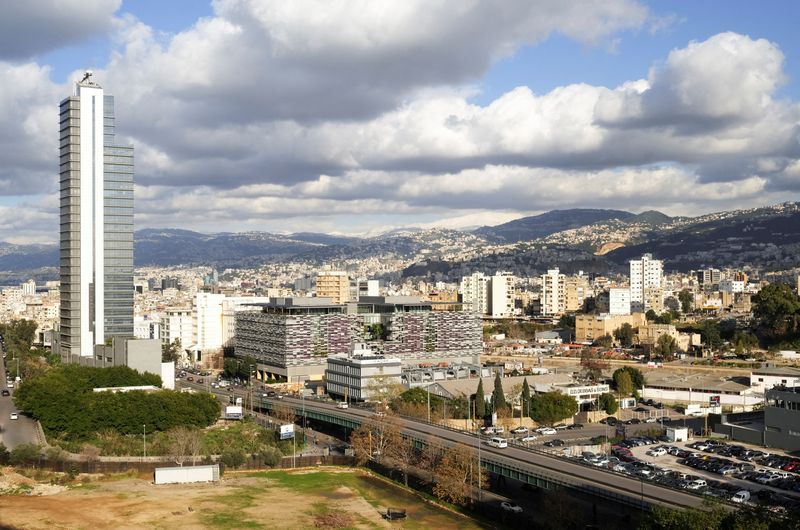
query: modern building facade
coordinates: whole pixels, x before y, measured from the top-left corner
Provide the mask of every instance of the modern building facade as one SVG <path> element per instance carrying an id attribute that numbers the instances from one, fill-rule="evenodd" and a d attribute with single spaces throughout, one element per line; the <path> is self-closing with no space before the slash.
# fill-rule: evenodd
<path id="1" fill-rule="evenodd" d="M 565 275 L 560 273 L 559 268 L 547 270 L 547 273 L 541 276 L 542 285 L 541 304 L 541 312 L 545 315 L 558 315 L 564 312 L 566 307 L 565 290 Z"/>
<path id="2" fill-rule="evenodd" d="M 615 287 L 611 287 L 608 292 L 609 303 L 608 312 L 613 315 L 629 315 L 631 312 L 631 303 L 630 288 Z"/>
<path id="3" fill-rule="evenodd" d="M 489 278 L 482 273 L 477 272 L 467 276 L 462 277 L 459 290 L 462 302 L 467 305 L 474 311 L 481 314 L 485 314 L 489 313 Z"/>
<path id="4" fill-rule="evenodd" d="M 330 298 L 276 298 L 265 304 L 255 304 L 259 311 L 241 311 L 236 313 L 235 353 L 237 357 L 251 356 L 256 359 L 259 376 L 279 376 L 292 380 L 297 377 L 319 380 L 324 374 L 329 356 L 348 355 L 354 344 L 365 343 L 377 355 L 401 359 L 403 364 L 433 363 L 478 363 L 482 350 L 482 327 L 480 314 L 470 311 L 463 311 L 458 304 L 447 304 L 459 309 L 447 311 L 433 311 L 434 303 L 422 301 L 415 297 L 365 297 L 357 303 L 333 304 Z"/>
<path id="5" fill-rule="evenodd" d="M 393 385 L 401 385 L 401 360 L 397 358 L 375 355 L 366 344 L 356 344 L 351 352 L 346 355 L 337 355 L 328 357 L 326 373 L 326 389 L 328 394 L 348 400 L 365 401 L 382 401 L 386 396 L 385 392 Z"/>
<path id="6" fill-rule="evenodd" d="M 91 79 L 91 72 L 87 72 L 83 79 L 76 84 L 74 94 L 60 102 L 60 276 L 61 283 L 60 322 L 58 345 L 62 358 L 68 359 L 73 356 L 91 358 L 95 356 L 95 345 L 104 345 L 109 338 L 133 338 L 133 147 L 117 145 L 115 138 L 114 99 Z"/>
<path id="7" fill-rule="evenodd" d="M 509 272 L 497 272 L 490 280 L 489 290 L 490 296 L 489 313 L 492 318 L 505 318 L 512 317 L 515 312 L 515 277 Z"/>

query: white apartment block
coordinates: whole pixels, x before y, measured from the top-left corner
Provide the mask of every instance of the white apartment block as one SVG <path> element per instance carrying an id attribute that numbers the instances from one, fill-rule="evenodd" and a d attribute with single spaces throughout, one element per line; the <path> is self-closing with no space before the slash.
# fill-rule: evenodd
<path id="1" fill-rule="evenodd" d="M 489 290 L 490 292 L 490 301 L 489 314 L 494 318 L 503 318 L 513 316 L 515 311 L 514 303 L 515 297 L 515 277 L 509 272 L 497 272 L 490 280 Z"/>
<path id="2" fill-rule="evenodd" d="M 613 315 L 629 315 L 631 312 L 631 296 L 629 288 L 623 288 L 618 287 L 609 289 L 609 313 Z"/>
<path id="3" fill-rule="evenodd" d="M 216 350 L 222 347 L 222 303 L 225 297 L 223 294 L 219 294 L 200 292 L 196 294 L 194 307 L 195 311 L 195 348 L 202 351 Z"/>
<path id="4" fill-rule="evenodd" d="M 719 282 L 719 292 L 736 293 L 744 293 L 746 285 L 745 281 L 727 279 Z"/>
<path id="5" fill-rule="evenodd" d="M 462 296 L 462 303 L 471 305 L 473 311 L 483 314 L 489 314 L 489 278 L 482 273 L 476 272 L 469 276 L 462 277 L 459 290 Z"/>
<path id="6" fill-rule="evenodd" d="M 160 337 L 163 344 L 172 343 L 178 339 L 184 349 L 194 345 L 194 318 L 192 308 L 167 308 L 161 318 Z"/>
<path id="7" fill-rule="evenodd" d="M 26 282 L 20 285 L 20 287 L 24 296 L 32 296 L 36 294 L 36 284 L 34 280 L 31 279 Z"/>
<path id="8" fill-rule="evenodd" d="M 547 273 L 541 276 L 542 284 L 541 310 L 544 315 L 555 315 L 563 313 L 566 307 L 565 292 L 565 275 L 560 273 L 558 268 L 548 270 Z"/>
<path id="9" fill-rule="evenodd" d="M 653 259 L 652 254 L 644 254 L 640 260 L 630 260 L 630 284 L 631 310 L 634 311 L 643 312 L 650 308 L 647 299 L 645 291 L 648 289 L 658 289 L 662 288 L 663 276 L 663 261 Z"/>
<path id="10" fill-rule="evenodd" d="M 380 296 L 379 285 L 379 281 L 377 280 L 360 279 L 358 282 L 358 298 L 365 296 L 371 297 L 375 297 Z"/>

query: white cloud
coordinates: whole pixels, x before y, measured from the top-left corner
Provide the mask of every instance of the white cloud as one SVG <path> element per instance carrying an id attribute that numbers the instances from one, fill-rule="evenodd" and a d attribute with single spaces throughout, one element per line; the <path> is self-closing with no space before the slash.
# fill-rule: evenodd
<path id="1" fill-rule="evenodd" d="M 12 0 L 3 3 L 0 19 L 0 59 L 23 59 L 64 46 L 79 43 L 106 32 L 112 28 L 114 14 L 123 0 Z"/>

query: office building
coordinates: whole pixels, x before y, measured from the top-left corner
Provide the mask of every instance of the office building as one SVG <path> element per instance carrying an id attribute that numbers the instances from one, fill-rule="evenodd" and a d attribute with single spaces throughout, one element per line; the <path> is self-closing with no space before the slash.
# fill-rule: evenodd
<path id="1" fill-rule="evenodd" d="M 316 296 L 320 298 L 329 298 L 333 304 L 342 304 L 350 301 L 350 281 L 347 273 L 343 271 L 325 271 L 318 273 L 316 281 Z"/>
<path id="2" fill-rule="evenodd" d="M 94 358 L 96 345 L 104 345 L 108 339 L 133 337 L 133 147 L 117 145 L 115 139 L 114 99 L 91 79 L 91 72 L 87 72 L 81 81 L 76 84 L 74 94 L 60 102 L 60 230 L 61 234 L 60 267 L 61 294 L 58 348 L 64 360 L 74 356 Z"/>
<path id="3" fill-rule="evenodd" d="M 663 295 L 662 287 L 663 277 L 663 261 L 654 259 L 651 254 L 645 254 L 638 260 L 631 260 L 629 264 L 630 266 L 630 276 L 631 310 L 635 312 L 643 312 L 652 308 L 654 311 L 659 312 L 653 305 L 654 297 L 660 293 Z"/>
<path id="4" fill-rule="evenodd" d="M 237 357 L 251 356 L 256 359 L 260 378 L 267 376 L 280 376 L 290 380 L 299 377 L 309 379 L 321 379 L 326 368 L 328 356 L 347 355 L 355 344 L 365 343 L 377 355 L 401 359 L 402 364 L 437 363 L 478 363 L 482 349 L 482 328 L 480 316 L 471 311 L 463 311 L 460 304 L 449 304 L 457 310 L 445 311 L 434 311 L 432 302 L 423 302 L 418 297 L 365 297 L 357 303 L 333 304 L 331 298 L 275 298 L 264 304 L 254 304 L 258 310 L 236 312 L 235 353 Z"/>
<path id="5" fill-rule="evenodd" d="M 328 394 L 348 400 L 363 401 L 382 401 L 389 397 L 386 393 L 392 385 L 401 385 L 401 359 L 394 357 L 388 357 L 377 355 L 365 344 L 355 344 L 350 353 L 327 357 L 326 382 L 326 389 Z"/>
<path id="6" fill-rule="evenodd" d="M 721 270 L 713 268 L 704 269 L 696 273 L 698 281 L 704 288 L 710 288 L 711 286 L 719 283 L 721 279 Z"/>

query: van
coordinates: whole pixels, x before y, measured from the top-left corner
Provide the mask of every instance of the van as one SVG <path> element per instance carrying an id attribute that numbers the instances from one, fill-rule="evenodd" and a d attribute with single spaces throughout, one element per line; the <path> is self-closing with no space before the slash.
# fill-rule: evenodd
<path id="1" fill-rule="evenodd" d="M 505 438 L 497 437 L 492 437 L 488 442 L 487 440 L 487 445 L 498 448 L 506 448 L 508 445 L 507 441 Z"/>
<path id="2" fill-rule="evenodd" d="M 348 403 L 346 402 L 338 402 L 336 406 L 337 408 L 342 409 L 348 409 Z"/>
<path id="3" fill-rule="evenodd" d="M 750 491 L 745 490 L 741 490 L 736 493 L 731 497 L 731 501 L 735 503 L 744 503 L 749 501 L 751 497 Z"/>

